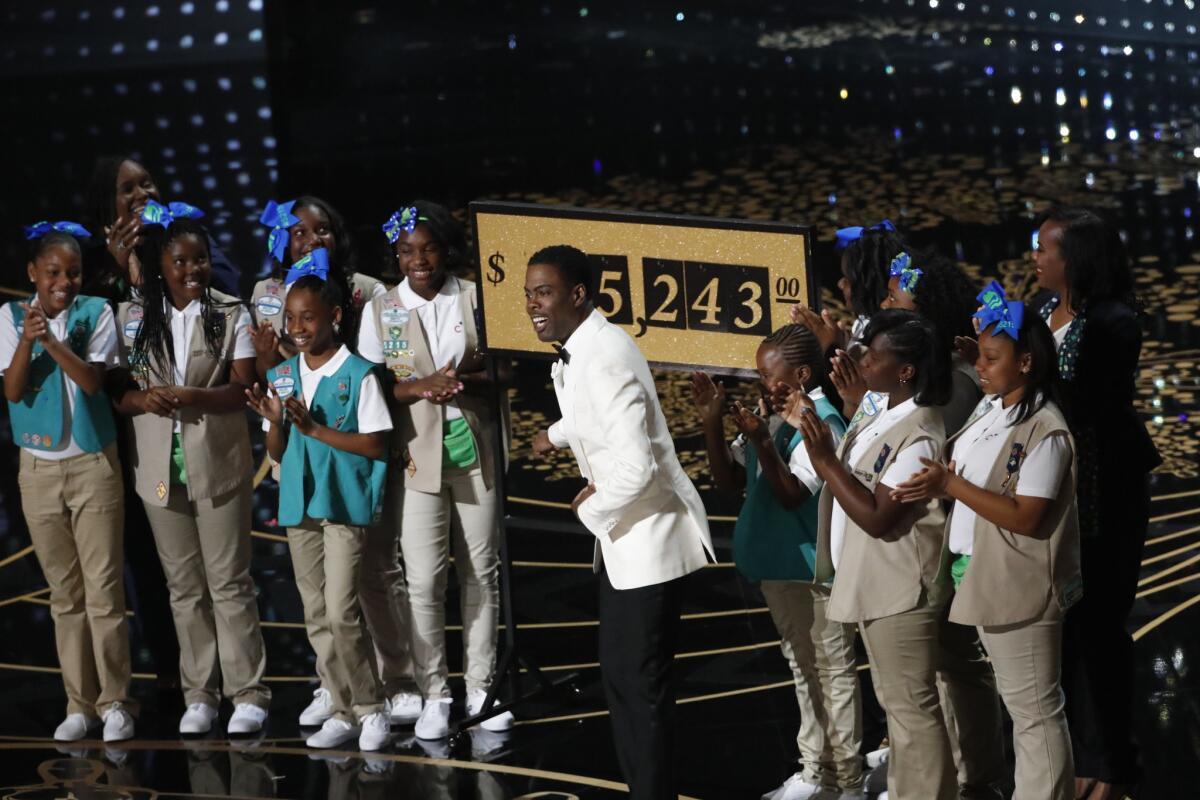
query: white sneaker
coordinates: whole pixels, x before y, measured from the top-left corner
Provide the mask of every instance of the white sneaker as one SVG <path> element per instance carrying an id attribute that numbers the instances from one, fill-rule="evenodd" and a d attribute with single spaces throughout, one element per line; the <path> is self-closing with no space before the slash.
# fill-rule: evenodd
<path id="1" fill-rule="evenodd" d="M 419 718 L 423 709 L 423 699 L 420 694 L 413 692 L 398 692 L 390 699 L 390 721 L 394 724 L 408 724 Z"/>
<path id="2" fill-rule="evenodd" d="M 77 741 L 88 738 L 88 733 L 101 723 L 97 717 L 80 714 L 68 714 L 66 720 L 59 723 L 59 727 L 54 729 L 54 741 Z"/>
<path id="3" fill-rule="evenodd" d="M 306 743 L 309 747 L 318 748 L 331 748 L 336 747 L 359 736 L 360 731 L 358 727 L 339 719 L 329 718 L 322 726 L 320 730 L 308 737 Z"/>
<path id="4" fill-rule="evenodd" d="M 423 710 L 414 727 L 415 736 L 420 739 L 433 740 L 443 739 L 449 735 L 449 721 L 451 706 L 451 698 L 438 698 L 426 701 Z"/>
<path id="5" fill-rule="evenodd" d="M 875 800 L 888 800 L 888 792 L 884 791 L 876 796 Z"/>
<path id="6" fill-rule="evenodd" d="M 798 772 L 789 777 L 781 787 L 775 800 L 811 800 L 822 791 L 822 786 L 804 781 L 802 773 Z"/>
<path id="7" fill-rule="evenodd" d="M 300 727 L 314 727 L 322 725 L 331 718 L 333 713 L 331 696 L 328 690 L 319 688 L 313 692 L 313 699 L 307 707 L 300 713 L 299 722 Z"/>
<path id="8" fill-rule="evenodd" d="M 510 730 L 514 724 L 514 718 L 511 712 L 506 711 L 480 722 L 479 726 L 488 731 L 501 732 Z M 466 706 L 468 716 L 475 716 L 481 712 L 487 696 L 486 691 L 479 689 L 469 689 L 467 693 Z"/>
<path id="9" fill-rule="evenodd" d="M 100 724 L 100 719 L 81 713 L 73 713 L 68 715 L 56 729 L 53 737 L 56 741 L 65 742 L 72 742 L 86 738 L 89 732 Z"/>
<path id="10" fill-rule="evenodd" d="M 212 724 L 218 715 L 218 708 L 204 703 L 195 703 L 188 706 L 179 723 L 179 733 L 184 734 L 205 734 L 211 730 Z"/>
<path id="11" fill-rule="evenodd" d="M 130 713 L 119 703 L 114 703 L 101 715 L 104 722 L 103 738 L 105 742 L 114 742 L 127 740 L 134 736 L 134 721 Z"/>
<path id="12" fill-rule="evenodd" d="M 361 731 L 359 738 L 359 746 L 360 750 L 371 752 L 380 750 L 388 743 L 391 735 L 389 718 L 386 712 L 376 712 L 362 717 L 360 721 Z"/>
<path id="13" fill-rule="evenodd" d="M 263 728 L 268 715 L 266 710 L 256 705 L 248 703 L 238 703 L 227 725 L 227 733 L 232 734 L 250 734 L 260 732 Z"/>
<path id="14" fill-rule="evenodd" d="M 865 758 L 868 769 L 875 769 L 888 762 L 890 751 L 890 747 L 885 747 L 869 752 Z"/>

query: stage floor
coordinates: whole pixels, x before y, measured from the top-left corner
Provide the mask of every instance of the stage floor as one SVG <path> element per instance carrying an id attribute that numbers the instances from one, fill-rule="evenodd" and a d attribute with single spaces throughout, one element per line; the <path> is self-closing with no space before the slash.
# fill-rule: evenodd
<path id="1" fill-rule="evenodd" d="M 1110 141 L 1102 122 L 1069 135 L 1038 138 L 1048 114 L 1008 102 L 1008 83 L 997 106 L 979 79 L 987 53 L 961 51 L 966 66 L 938 69 L 945 52 L 896 37 L 873 37 L 881 66 L 896 59 L 911 82 L 905 92 L 949 81 L 989 108 L 990 120 L 928 117 L 914 128 L 912 116 L 872 117 L 785 145 L 753 148 L 677 178 L 615 177 L 598 186 L 505 197 L 597 207 L 803 221 L 816 225 L 824 304 L 839 310 L 828 247 L 834 227 L 891 218 L 909 228 L 918 241 L 958 255 L 976 276 L 999 275 L 1012 287 L 1030 287 L 1031 265 L 1020 255 L 1028 245 L 1032 212 L 1055 201 L 1104 203 L 1128 226 L 1148 315 L 1138 406 L 1167 462 L 1153 477 L 1152 517 L 1138 598 L 1129 623 L 1137 653 L 1137 728 L 1146 774 L 1139 798 L 1196 798 L 1200 740 L 1200 682 L 1191 666 L 1200 662 L 1200 472 L 1195 421 L 1200 353 L 1200 262 L 1191 227 L 1197 199 L 1196 132 L 1186 107 L 1144 111 L 1145 136 Z M 306 749 L 295 719 L 315 688 L 312 662 L 282 532 L 271 525 L 276 490 L 268 477 L 257 486 L 253 562 L 268 652 L 268 682 L 276 694 L 263 738 L 232 741 L 220 735 L 182 741 L 174 731 L 183 708 L 179 691 L 159 685 L 135 616 L 135 694 L 143 705 L 137 739 L 109 749 L 94 741 L 64 748 L 49 739 L 64 707 L 45 588 L 16 505 L 16 449 L 6 442 L 0 453 L 0 787 L 0 795 L 17 797 L 460 798 L 606 798 L 624 795 L 598 680 L 595 595 L 588 535 L 519 527 L 511 535 L 514 605 L 523 650 L 552 677 L 578 672 L 574 696 L 544 697 L 518 708 L 518 725 L 507 735 L 474 731 L 451 743 L 422 742 L 400 727 L 393 747 L 376 755 Z M 679 659 L 679 787 L 690 799 L 756 798 L 792 773 L 798 717 L 789 674 L 760 593 L 730 565 L 729 534 L 735 507 L 717 497 L 704 478 L 703 445 L 684 375 L 659 373 L 659 389 L 682 460 L 708 502 L 720 561 L 694 576 L 685 608 Z M 545 362 L 520 363 L 513 396 L 515 435 L 509 492 L 510 513 L 538 521 L 571 523 L 566 504 L 581 485 L 568 455 L 544 464 L 528 458 L 530 436 L 557 415 Z M 862 665 L 868 750 L 882 736 L 864 658 Z M 861 32 L 851 25 L 831 27 L 829 46 L 850 55 Z M 1154 71 L 1131 65 L 1124 93 L 1154 86 Z M 1074 99 L 1080 89 L 1069 48 L 1057 61 Z M 798 61 L 818 58 L 799 30 L 786 46 Z M 461 662 L 457 627 L 449 637 L 451 669 Z M 1087 58 L 1094 79 L 1097 61 L 1115 67 L 1116 52 Z M 457 624 L 457 589 L 451 580 L 448 602 L 451 623 Z"/>

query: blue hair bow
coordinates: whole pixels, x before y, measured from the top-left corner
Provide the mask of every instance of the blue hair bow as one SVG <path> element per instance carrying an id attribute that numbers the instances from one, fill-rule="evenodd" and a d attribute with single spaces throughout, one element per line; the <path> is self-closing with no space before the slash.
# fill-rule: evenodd
<path id="1" fill-rule="evenodd" d="M 23 225 L 27 241 L 40 238 L 53 231 L 65 233 L 81 239 L 87 239 L 92 236 L 82 225 L 69 221 L 59 221 L 55 222 L 41 221 L 24 227 Z"/>
<path id="2" fill-rule="evenodd" d="M 324 281 L 328 280 L 328 275 L 330 267 L 327 248 L 317 248 L 292 264 L 285 276 L 284 283 L 288 286 L 303 277 L 313 275 Z"/>
<path id="3" fill-rule="evenodd" d="M 301 222 L 299 218 L 291 212 L 296 201 L 294 200 L 280 204 L 270 199 L 260 219 L 261 223 L 272 227 L 268 239 L 268 251 L 278 262 L 284 260 L 289 239 L 289 228 Z"/>
<path id="4" fill-rule="evenodd" d="M 839 251 L 844 249 L 852 243 L 862 237 L 866 231 L 870 230 L 874 231 L 879 230 L 884 231 L 895 232 L 896 228 L 890 220 L 885 219 L 870 227 L 856 226 L 839 229 L 836 232 L 836 241 L 835 248 Z"/>
<path id="5" fill-rule="evenodd" d="M 982 306 L 973 316 L 980 320 L 979 331 L 983 331 L 994 323 L 993 336 L 1006 332 L 1014 341 L 1018 340 L 1023 321 L 1024 307 L 1023 302 L 1007 300 L 1003 287 L 993 279 L 977 297 Z"/>
<path id="6" fill-rule="evenodd" d="M 892 260 L 889 270 L 889 276 L 899 278 L 899 288 L 909 294 L 913 294 L 919 279 L 924 274 L 921 269 L 911 267 L 911 255 L 906 252 L 901 252 Z"/>
<path id="7" fill-rule="evenodd" d="M 381 227 L 389 242 L 393 244 L 398 240 L 401 231 L 412 233 L 415 229 L 418 222 L 428 222 L 428 217 L 418 216 L 418 210 L 414 205 L 395 211 Z"/>
<path id="8" fill-rule="evenodd" d="M 181 202 L 172 202 L 165 206 L 153 200 L 148 200 L 141 213 L 141 218 L 144 223 L 149 224 L 159 225 L 165 228 L 178 219 L 195 219 L 205 216 L 201 210 L 191 205 Z"/>

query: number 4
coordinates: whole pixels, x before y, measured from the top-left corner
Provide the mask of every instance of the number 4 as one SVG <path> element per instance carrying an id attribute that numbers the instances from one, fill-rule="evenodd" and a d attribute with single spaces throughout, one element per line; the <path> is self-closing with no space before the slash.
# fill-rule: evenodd
<path id="1" fill-rule="evenodd" d="M 704 312 L 703 318 L 699 321 L 701 325 L 718 325 L 718 315 L 721 311 L 718 301 L 718 291 L 719 279 L 715 277 L 710 280 L 691 305 L 691 310 Z"/>

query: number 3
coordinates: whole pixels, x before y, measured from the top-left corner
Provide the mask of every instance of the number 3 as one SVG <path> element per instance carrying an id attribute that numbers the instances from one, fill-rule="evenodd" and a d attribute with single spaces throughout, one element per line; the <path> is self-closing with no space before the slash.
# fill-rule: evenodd
<path id="1" fill-rule="evenodd" d="M 736 327 L 743 329 L 754 328 L 763 318 L 763 309 L 760 301 L 763 293 L 761 286 L 753 281 L 745 281 L 739 287 L 739 293 L 749 289 L 749 297 L 741 302 L 742 307 L 750 309 L 751 316 L 750 321 L 745 322 L 739 317 L 735 318 L 734 323 Z"/>

